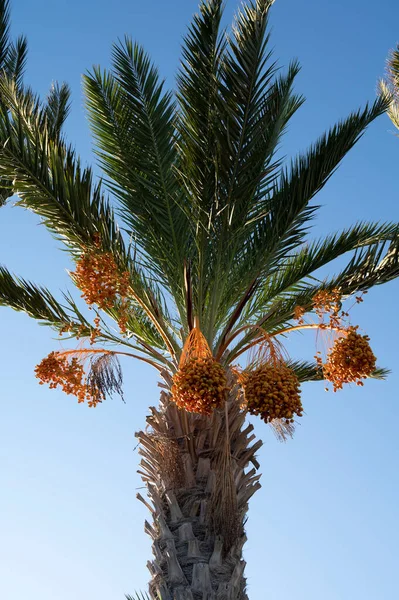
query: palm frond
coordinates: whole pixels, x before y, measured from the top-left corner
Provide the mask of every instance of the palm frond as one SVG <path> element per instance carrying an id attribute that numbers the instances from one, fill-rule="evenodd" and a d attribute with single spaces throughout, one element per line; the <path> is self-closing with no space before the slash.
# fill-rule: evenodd
<path id="1" fill-rule="evenodd" d="M 399 234 L 397 233 L 395 237 L 389 241 L 377 242 L 366 248 L 362 248 L 358 249 L 352 259 L 344 270 L 335 278 L 337 285 L 341 289 L 344 294 L 354 293 L 360 291 L 366 291 L 374 286 L 389 282 L 399 276 Z"/>
<path id="2" fill-rule="evenodd" d="M 44 111 L 46 116 L 47 126 L 47 131 L 50 138 L 55 140 L 59 138 L 64 123 L 70 111 L 70 96 L 71 94 L 69 86 L 65 83 L 62 84 L 54 83 L 51 88 L 46 101 L 46 105 Z"/>
<path id="3" fill-rule="evenodd" d="M 271 52 L 267 51 L 269 36 L 267 32 L 268 13 L 272 2 L 265 0 L 243 6 L 236 19 L 233 35 L 229 40 L 222 62 L 219 105 L 220 123 L 217 129 L 218 162 L 217 167 L 219 186 L 209 237 L 216 237 L 211 247 L 213 251 L 207 258 L 209 279 L 218 281 L 218 285 L 210 286 L 210 322 L 208 327 L 209 337 L 213 338 L 213 330 L 219 326 L 219 315 L 225 313 L 226 301 L 231 306 L 235 288 L 230 276 L 242 239 L 246 237 L 248 223 L 256 220 L 260 206 L 258 199 L 261 193 L 272 186 L 280 161 L 272 161 L 286 124 L 302 102 L 301 98 L 293 94 L 292 87 L 299 68 L 296 62 L 291 64 L 286 75 L 275 78 L 277 66 L 271 59 Z"/>
<path id="4" fill-rule="evenodd" d="M 321 368 L 313 361 L 290 360 L 286 362 L 289 368 L 293 370 L 301 383 L 308 381 L 318 381 L 323 380 L 323 373 Z"/>
<path id="5" fill-rule="evenodd" d="M 58 331 L 65 327 L 71 327 L 71 331 L 75 330 L 75 334 L 80 327 L 82 334 L 90 335 L 91 329 L 90 325 L 83 316 L 71 311 L 65 306 L 59 303 L 51 293 L 45 288 L 36 285 L 21 278 L 16 277 L 9 272 L 5 267 L 0 266 L 0 305 L 10 307 L 17 311 L 21 311 L 42 323 L 50 326 Z"/>
<path id="6" fill-rule="evenodd" d="M 380 285 L 388 282 L 399 276 L 399 237 L 390 242 L 384 241 L 367 246 L 358 250 L 343 269 L 333 277 L 325 278 L 321 283 L 313 284 L 306 284 L 298 288 L 294 286 L 292 291 L 275 298 L 265 309 L 258 322 L 269 331 L 274 333 L 279 330 L 284 328 L 289 321 L 293 319 L 295 306 L 301 306 L 308 310 L 312 309 L 314 296 L 321 290 L 327 290 L 338 289 L 344 298 L 357 293 L 367 291 L 376 285 Z"/>
<path id="7" fill-rule="evenodd" d="M 79 254 L 83 246 L 92 246 L 94 234 L 99 234 L 105 249 L 112 251 L 121 263 L 127 263 L 122 237 L 114 219 L 112 211 L 102 193 L 100 185 L 93 183 L 92 170 L 82 167 L 73 149 L 60 142 L 51 140 L 45 125 L 45 116 L 40 109 L 40 101 L 28 91 L 24 93 L 16 87 L 13 81 L 3 80 L 0 85 L 2 94 L 6 100 L 8 109 L 0 109 L 0 150 L 2 158 L 0 168 L 0 174 L 13 180 L 13 190 L 19 197 L 19 203 L 41 216 L 45 225 L 58 237 L 62 239 L 70 248 Z"/>
<path id="8" fill-rule="evenodd" d="M 284 272 L 279 283 L 280 287 L 280 294 L 275 296 L 267 303 L 262 306 L 262 310 L 253 316 L 256 320 L 254 325 L 264 328 L 269 334 L 283 333 L 294 317 L 294 311 L 297 306 L 303 307 L 305 311 L 311 311 L 313 307 L 313 297 L 322 290 L 328 290 L 339 289 L 343 297 L 368 290 L 374 286 L 389 282 L 399 276 L 399 235 L 390 230 L 389 224 L 387 230 L 387 239 L 364 246 L 360 245 L 345 267 L 337 274 L 320 282 L 316 280 L 307 282 L 298 282 L 283 290 Z M 257 336 L 257 327 L 252 327 L 236 342 L 225 358 L 226 363 L 232 362 L 238 353 L 252 340 Z M 279 287 L 274 287 L 274 294 Z M 244 317 L 244 323 L 248 322 Z M 266 287 L 266 296 L 268 291 Z"/>
<path id="9" fill-rule="evenodd" d="M 272 1 L 264 0 L 243 6 L 237 17 L 222 64 L 221 85 L 221 110 L 223 117 L 219 131 L 220 160 L 219 175 L 221 179 L 225 178 L 221 188 L 223 194 L 222 203 L 227 205 L 224 217 L 225 222 L 229 224 L 231 233 L 243 228 L 243 222 L 254 218 L 253 212 L 256 208 L 259 191 L 269 181 L 278 164 L 271 165 L 271 160 L 278 146 L 278 142 L 287 122 L 302 102 L 302 98 L 292 93 L 292 86 L 299 69 L 297 62 L 291 64 L 286 75 L 275 78 L 277 68 L 276 63 L 271 62 L 271 52 L 267 50 L 270 36 L 267 32 L 268 14 Z"/>
<path id="10" fill-rule="evenodd" d="M 218 201 L 219 196 L 218 167 L 219 156 L 218 139 L 218 129 L 221 125 L 220 102 L 220 80 L 223 56 L 226 45 L 226 39 L 220 32 L 223 4 L 221 0 L 201 0 L 198 14 L 194 15 L 192 23 L 184 40 L 182 51 L 182 60 L 177 79 L 177 93 L 178 109 L 176 118 L 177 128 L 176 144 L 178 155 L 176 169 L 179 175 L 180 184 L 185 194 L 187 211 L 195 233 L 193 244 L 194 254 L 185 258 L 191 258 L 193 303 L 197 314 L 205 328 L 207 316 L 206 306 L 211 283 L 208 272 L 214 253 L 209 242 L 209 228 L 219 208 Z"/>
<path id="11" fill-rule="evenodd" d="M 386 68 L 387 75 L 385 80 L 381 80 L 379 84 L 380 92 L 382 97 L 388 98 L 389 104 L 387 111 L 389 117 L 397 129 L 399 129 L 399 43 L 396 48 L 391 51 L 387 61 L 387 70 Z"/>
<path id="12" fill-rule="evenodd" d="M 220 26 L 223 10 L 221 0 L 201 0 L 198 14 L 194 15 L 192 23 L 184 40 L 181 66 L 177 81 L 178 86 L 177 97 L 179 105 L 178 122 L 179 137 L 177 141 L 180 161 L 179 165 L 182 181 L 200 212 L 200 222 L 206 222 L 207 216 L 215 200 L 216 133 L 219 123 L 217 109 L 220 86 L 220 74 L 223 54 L 226 42 L 220 34 Z"/>
<path id="13" fill-rule="evenodd" d="M 272 192 L 264 201 L 265 218 L 255 221 L 242 250 L 243 260 L 238 262 L 243 275 L 247 269 L 253 277 L 254 268 L 259 274 L 270 273 L 277 264 L 303 242 L 309 227 L 309 220 L 317 207 L 308 205 L 315 195 L 324 187 L 344 157 L 362 136 L 369 124 L 387 109 L 386 99 L 379 99 L 371 106 L 351 114 L 348 118 L 334 126 L 329 133 L 324 135 L 305 153 L 297 157 L 292 163 L 290 169 L 284 169 Z"/>
<path id="14" fill-rule="evenodd" d="M 388 369 L 380 367 L 377 367 L 369 377 L 370 378 L 380 380 L 384 380 L 390 375 L 391 371 Z"/>
<path id="15" fill-rule="evenodd" d="M 7 57 L 10 41 L 9 35 L 10 33 L 10 5 L 9 0 L 0 0 L 0 65 L 3 65 Z"/>
<path id="16" fill-rule="evenodd" d="M 246 293 L 248 288 L 254 280 L 265 281 L 281 268 L 281 264 L 300 246 L 304 243 L 311 219 L 318 208 L 310 203 L 314 196 L 321 190 L 338 166 L 342 159 L 361 137 L 367 127 L 374 119 L 385 111 L 387 106 L 386 99 L 379 99 L 371 106 L 352 114 L 344 121 L 336 125 L 304 154 L 293 161 L 289 170 L 283 169 L 279 181 L 274 184 L 273 189 L 262 202 L 264 209 L 264 217 L 255 220 L 252 226 L 247 227 L 247 236 L 242 245 L 235 254 L 235 261 L 229 275 L 233 288 L 240 291 L 240 300 Z"/>
<path id="17" fill-rule="evenodd" d="M 12 81 L 3 81 L 0 85 L 11 111 L 0 109 L 0 176 L 13 180 L 13 192 L 19 196 L 18 204 L 40 215 L 45 226 L 58 238 L 62 240 L 76 259 L 86 248 L 94 248 L 94 240 L 99 236 L 103 251 L 111 252 L 120 268 L 129 270 L 131 277 L 131 288 L 139 305 L 136 310 L 142 310 L 141 321 L 151 327 L 151 322 L 163 330 L 165 338 L 170 338 L 170 348 L 174 344 L 166 324 L 168 320 L 155 298 L 160 295 L 155 284 L 150 285 L 135 266 L 127 251 L 112 210 L 101 189 L 101 183 L 94 184 L 91 169 L 81 167 L 80 162 L 73 149 L 65 145 L 62 140 L 49 139 L 45 116 L 38 106 L 38 100 L 30 94 L 23 94 Z"/>
<path id="18" fill-rule="evenodd" d="M 391 53 L 388 62 L 388 70 L 390 78 L 390 81 L 397 93 L 399 89 L 399 43 L 396 48 Z"/>
<path id="19" fill-rule="evenodd" d="M 301 383 L 313 381 L 321 381 L 324 379 L 322 370 L 315 362 L 301 361 L 295 361 L 291 360 L 286 363 L 295 372 L 298 378 Z M 388 369 L 377 367 L 369 377 L 369 378 L 382 380 L 386 379 L 390 372 Z"/>
<path id="20" fill-rule="evenodd" d="M 317 270 L 349 252 L 363 248 L 363 252 L 367 252 L 367 248 L 374 248 L 375 244 L 381 245 L 385 242 L 395 240 L 399 234 L 399 229 L 397 223 L 367 223 L 359 222 L 353 226 L 340 232 L 315 241 L 310 244 L 305 244 L 301 250 L 291 258 L 281 264 L 278 271 L 264 281 L 264 285 L 260 288 L 251 305 L 247 307 L 244 317 L 248 320 L 253 315 L 261 312 L 273 298 L 293 290 L 299 290 L 308 285 Z"/>
<path id="21" fill-rule="evenodd" d="M 0 70 L 9 78 L 14 80 L 18 86 L 21 85 L 27 57 L 27 41 L 24 36 L 20 36 L 15 43 L 10 40 L 10 17 L 9 4 L 8 0 L 0 0 Z M 0 207 L 4 205 L 8 199 L 12 196 L 11 187 L 11 181 L 5 179 L 1 179 L 0 192 Z"/>
<path id="22" fill-rule="evenodd" d="M 18 85 L 22 85 L 22 79 L 25 71 L 27 59 L 27 54 L 28 48 L 26 36 L 19 36 L 15 43 L 9 43 L 8 51 L 3 64 L 3 69 L 8 77 L 15 80 Z"/>
<path id="23" fill-rule="evenodd" d="M 173 144 L 174 134 L 174 106 L 169 93 L 164 93 L 157 71 L 141 47 L 126 38 L 124 42 L 113 47 L 113 73 L 104 73 L 97 69 L 85 77 L 85 87 L 91 125 L 99 150 L 100 164 L 111 180 L 110 187 L 123 206 L 119 213 L 135 238 L 136 245 L 142 252 L 141 259 L 155 276 L 160 279 L 174 296 L 182 315 L 183 312 L 183 259 L 187 252 L 187 241 L 192 225 L 179 205 L 180 192 L 174 169 L 176 150 Z"/>

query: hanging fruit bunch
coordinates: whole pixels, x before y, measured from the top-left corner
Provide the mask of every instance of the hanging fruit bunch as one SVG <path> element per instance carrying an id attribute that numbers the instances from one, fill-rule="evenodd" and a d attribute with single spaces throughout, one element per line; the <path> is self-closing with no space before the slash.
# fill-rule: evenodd
<path id="1" fill-rule="evenodd" d="M 63 391 L 69 395 L 76 395 L 79 404 L 87 401 L 89 407 L 94 407 L 105 399 L 104 395 L 96 385 L 92 385 L 88 386 L 83 366 L 77 357 L 68 352 L 57 352 L 53 351 L 36 366 L 35 370 L 35 374 L 39 381 L 40 385 L 49 384 L 50 389 L 54 389 L 60 386 Z"/>
<path id="2" fill-rule="evenodd" d="M 320 320 L 320 325 L 321 329 L 329 327 L 335 329 L 339 329 L 343 327 L 343 319 L 349 315 L 346 312 L 341 310 L 342 302 L 342 294 L 337 288 L 332 290 L 321 290 L 314 295 L 313 300 L 313 308 Z M 323 321 L 327 317 L 328 319 L 327 323 Z"/>
<path id="3" fill-rule="evenodd" d="M 244 392 L 245 405 L 249 413 L 260 416 L 265 422 L 269 423 L 276 419 L 283 419 L 287 424 L 294 422 L 294 415 L 302 416 L 303 409 L 300 394 L 300 383 L 294 371 L 287 366 L 280 347 L 263 331 L 261 341 L 256 351 L 256 355 L 250 357 L 250 366 L 238 376 Z"/>
<path id="4" fill-rule="evenodd" d="M 323 378 L 332 383 L 334 392 L 342 388 L 344 384 L 351 383 L 363 385 L 362 379 L 369 377 L 376 368 L 376 358 L 371 349 L 368 336 L 359 334 L 358 327 L 348 324 L 347 319 L 350 314 L 342 309 L 342 294 L 336 289 L 331 290 L 320 290 L 313 298 L 313 309 L 319 318 L 319 324 L 306 323 L 304 319 L 304 309 L 299 306 L 294 309 L 294 317 L 298 322 L 298 330 L 302 327 L 316 327 L 322 331 L 326 337 L 328 331 L 330 336 L 325 361 L 323 361 L 321 350 L 315 355 L 316 361 L 323 373 Z M 355 297 L 355 303 L 363 302 L 363 296 L 366 292 L 359 296 Z"/>
<path id="5" fill-rule="evenodd" d="M 76 396 L 79 403 L 87 402 L 89 407 L 93 407 L 105 400 L 106 396 L 115 392 L 123 398 L 122 383 L 122 373 L 116 353 L 103 349 L 82 349 L 57 352 L 53 351 L 36 366 L 35 374 L 39 381 L 40 385 L 49 384 L 50 389 L 56 389 L 59 385 L 66 394 Z M 86 361 L 89 361 L 89 365 L 85 368 Z"/>
<path id="6" fill-rule="evenodd" d="M 331 290 L 320 290 L 313 297 L 311 306 L 307 308 L 297 305 L 293 311 L 293 317 L 298 323 L 298 329 L 302 327 L 316 327 L 322 330 L 330 329 L 337 331 L 345 328 L 345 318 L 348 317 L 348 313 L 342 310 L 342 295 L 340 291 L 335 288 Z M 306 313 L 313 310 L 319 318 L 318 323 L 310 323 L 305 320 Z M 361 302 L 362 298 L 356 298 L 357 301 Z"/>
<path id="7" fill-rule="evenodd" d="M 271 363 L 262 365 L 251 371 L 242 373 L 242 383 L 246 405 L 249 413 L 260 416 L 267 424 L 276 419 L 284 419 L 287 423 L 294 422 L 294 415 L 301 417 L 303 413 L 303 409 L 300 394 L 300 385 L 296 374 L 283 362 L 275 364 Z"/>
<path id="8" fill-rule="evenodd" d="M 173 378 L 173 383 L 171 391 L 173 400 L 179 408 L 205 415 L 210 415 L 214 409 L 221 407 L 226 400 L 227 384 L 226 372 L 220 363 L 215 360 L 207 343 L 198 326 L 195 326 L 192 330 L 185 344 L 178 369 Z"/>
<path id="9" fill-rule="evenodd" d="M 129 306 L 127 298 L 129 292 L 130 282 L 130 275 L 128 270 L 121 271 L 118 266 L 112 253 L 100 251 L 99 246 L 97 242 L 95 250 L 86 250 L 79 259 L 76 264 L 76 270 L 72 274 L 77 286 L 83 291 L 82 295 L 89 307 L 95 304 L 102 310 L 112 309 L 119 302 L 118 311 L 118 324 L 123 335 L 127 331 L 128 313 Z"/>
<path id="10" fill-rule="evenodd" d="M 371 349 L 368 336 L 359 334 L 356 327 L 349 327 L 345 335 L 336 339 L 332 348 L 327 355 L 327 360 L 323 367 L 323 371 L 325 379 L 333 383 L 333 387 L 334 391 L 342 389 L 344 383 L 355 383 L 360 386 L 363 385 L 362 379 L 369 377 L 375 369 L 376 365 L 376 358 Z"/>

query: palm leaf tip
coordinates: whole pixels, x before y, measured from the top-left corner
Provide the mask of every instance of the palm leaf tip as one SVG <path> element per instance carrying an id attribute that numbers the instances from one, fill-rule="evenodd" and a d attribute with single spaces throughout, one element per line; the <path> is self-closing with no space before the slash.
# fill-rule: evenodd
<path id="1" fill-rule="evenodd" d="M 0 266 L 0 306 L 8 306 L 18 311 L 22 311 L 34 318 L 58 327 L 69 322 L 70 318 L 62 305 L 57 302 L 57 301 L 47 289 L 41 288 L 32 283 L 13 276 L 5 267 Z"/>
<path id="2" fill-rule="evenodd" d="M 376 368 L 373 372 L 369 377 L 370 378 L 379 380 L 383 380 L 387 379 L 391 372 L 391 370 L 389 369 L 384 368 L 380 367 L 376 367 Z"/>
<path id="3" fill-rule="evenodd" d="M 19 36 L 15 42 L 10 43 L 3 67 L 6 75 L 14 80 L 18 86 L 21 86 L 27 60 L 28 45 L 25 36 Z"/>
<path id="4" fill-rule="evenodd" d="M 45 108 L 45 112 L 47 121 L 47 127 L 49 134 L 52 139 L 58 139 L 66 119 L 70 112 L 71 105 L 70 100 L 71 92 L 69 86 L 65 83 L 59 84 L 54 82 L 47 97 L 47 103 Z"/>

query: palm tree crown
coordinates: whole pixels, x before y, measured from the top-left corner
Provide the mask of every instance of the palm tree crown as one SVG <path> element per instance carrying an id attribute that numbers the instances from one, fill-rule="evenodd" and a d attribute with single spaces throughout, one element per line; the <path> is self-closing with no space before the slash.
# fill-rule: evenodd
<path id="1" fill-rule="evenodd" d="M 232 345 L 225 344 L 243 326 L 255 325 L 273 334 L 283 330 L 292 319 L 296 305 L 311 310 L 313 297 L 319 290 L 338 288 L 345 297 L 397 276 L 397 224 L 358 223 L 351 228 L 319 240 L 308 241 L 309 223 L 318 209 L 313 200 L 370 123 L 388 107 L 384 98 L 349 115 L 313 144 L 309 150 L 286 165 L 275 156 L 288 122 L 304 100 L 293 92 L 293 84 L 300 67 L 293 61 L 285 74 L 279 74 L 268 47 L 267 23 L 271 1 L 250 2 L 239 11 L 231 35 L 221 32 L 222 1 L 202 2 L 185 39 L 176 96 L 164 91 L 164 85 L 145 51 L 127 38 L 113 47 L 113 66 L 110 72 L 96 68 L 83 78 L 88 112 L 96 144 L 96 153 L 106 176 L 105 186 L 113 196 L 116 209 L 111 208 L 101 181 L 96 182 L 91 169 L 82 166 L 74 149 L 66 141 L 60 130 L 68 112 L 68 87 L 54 87 L 46 104 L 5 70 L 1 85 L 2 107 L 0 119 L 1 176 L 21 205 L 39 214 L 47 228 L 65 243 L 76 260 L 90 250 L 111 253 L 119 269 L 129 272 L 129 310 L 126 336 L 118 336 L 106 323 L 96 341 L 121 342 L 150 357 L 160 367 L 176 365 L 195 315 L 214 355 L 224 349 L 223 362 L 231 363 L 239 350 L 260 334 L 250 326 Z M 1 278 L 1 301 L 58 329 L 68 327 L 71 334 L 89 335 L 92 328 L 68 295 L 62 305 L 47 291 L 12 276 L 3 267 Z M 352 250 L 347 266 L 333 278 L 321 282 L 312 277 L 315 271 Z M 117 320 L 120 303 L 107 306 L 104 312 Z M 122 223 L 123 230 L 117 225 L 115 210 Z M 309 365 L 308 374 L 313 379 L 315 372 Z"/>

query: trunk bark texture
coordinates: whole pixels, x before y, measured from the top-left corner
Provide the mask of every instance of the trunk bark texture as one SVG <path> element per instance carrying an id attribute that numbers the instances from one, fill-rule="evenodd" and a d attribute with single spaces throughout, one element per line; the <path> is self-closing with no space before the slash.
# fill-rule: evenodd
<path id="1" fill-rule="evenodd" d="M 179 410 L 171 400 L 169 389 L 162 391 L 159 409 L 152 408 L 148 418 L 146 431 L 138 433 L 141 454 L 140 473 L 147 486 L 149 501 L 138 494 L 138 498 L 149 508 L 153 522 L 145 522 L 145 531 L 152 537 L 154 559 L 146 564 L 151 572 L 150 595 L 155 600 L 248 600 L 242 552 L 246 539 L 244 528 L 249 499 L 260 487 L 257 462 L 255 454 L 263 442 L 254 442 L 253 425 L 245 425 L 245 413 L 240 408 L 238 387 L 233 387 L 225 407 L 206 417 Z"/>

